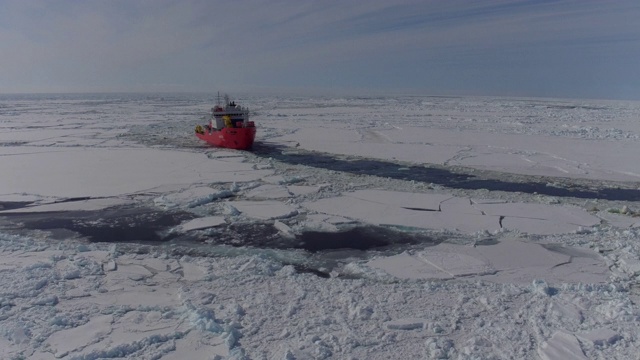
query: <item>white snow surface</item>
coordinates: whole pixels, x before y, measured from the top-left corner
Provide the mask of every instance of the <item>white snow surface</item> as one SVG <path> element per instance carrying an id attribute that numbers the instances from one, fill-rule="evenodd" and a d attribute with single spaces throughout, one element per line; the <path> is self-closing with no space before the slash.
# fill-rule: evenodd
<path id="1" fill-rule="evenodd" d="M 329 98 L 246 96 L 235 101 L 250 108 L 258 129 L 255 152 L 233 151 L 208 147 L 193 136 L 193 128 L 212 106 L 214 96 L 156 94 L 0 95 L 0 359 L 637 359 L 640 352 L 640 226 L 640 161 L 640 103 L 586 100 L 432 97 L 416 96 Z M 322 233 L 327 242 L 342 230 L 375 226 L 397 235 L 431 240 L 384 249 L 315 253 L 301 249 L 243 245 L 244 240 L 275 236 L 290 242 L 308 232 Z M 102 226 L 113 213 L 141 211 L 181 216 L 157 233 L 172 240 L 162 242 L 124 241 L 116 235 L 105 241 L 95 241 L 62 224 L 32 228 L 31 224 L 57 218 Z M 450 177 L 465 175 L 492 183 L 547 184 L 542 188 L 567 190 L 558 194 L 458 186 Z M 420 166 L 428 175 L 446 170 L 445 179 L 415 177 Z M 134 223 L 114 225 L 126 230 Z M 227 235 L 232 244 L 218 242 Z"/>

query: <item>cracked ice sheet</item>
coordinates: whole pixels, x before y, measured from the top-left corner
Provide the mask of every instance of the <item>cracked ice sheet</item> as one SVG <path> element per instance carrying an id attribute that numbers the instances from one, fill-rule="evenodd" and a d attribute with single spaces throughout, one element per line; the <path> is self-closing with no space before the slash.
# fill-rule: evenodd
<path id="1" fill-rule="evenodd" d="M 257 187 L 249 191 L 245 196 L 252 199 L 280 199 L 289 198 L 293 196 L 286 186 L 281 185 L 277 185 L 266 184 Z"/>
<path id="2" fill-rule="evenodd" d="M 154 199 L 154 204 L 157 206 L 166 208 L 185 207 L 191 208 L 211 202 L 217 199 L 219 199 L 232 196 L 234 194 L 229 190 L 219 190 L 204 186 L 199 186 L 160 196 Z"/>
<path id="3" fill-rule="evenodd" d="M 538 354 L 542 360 L 554 360 L 558 359 L 569 360 L 585 360 L 589 359 L 585 355 L 576 336 L 564 331 L 556 331 L 550 339 L 539 345 L 537 350 Z"/>
<path id="4" fill-rule="evenodd" d="M 469 277 L 501 283 L 529 283 L 535 279 L 543 279 L 551 283 L 571 282 L 604 283 L 608 281 L 610 274 L 604 260 L 595 253 L 585 250 L 567 249 L 572 256 L 556 251 L 552 251 L 538 244 L 514 240 L 508 240 L 492 245 L 473 246 L 450 244 L 440 244 L 414 254 L 407 253 L 374 259 L 368 262 L 368 266 L 382 270 L 395 277 L 402 279 L 451 279 L 461 277 Z"/>
<path id="5" fill-rule="evenodd" d="M 574 139 L 557 139 L 546 137 L 509 135 L 505 135 L 501 148 L 496 148 L 497 143 L 486 149 L 476 148 L 460 160 L 452 161 L 449 165 L 459 165 L 504 172 L 509 172 L 527 175 L 536 175 L 622 181 L 638 181 L 640 177 L 640 168 L 635 164 L 629 166 L 629 161 L 633 161 L 629 151 L 629 144 L 620 144 L 615 142 L 598 140 L 587 141 Z"/>
<path id="6" fill-rule="evenodd" d="M 260 199 L 284 199 L 296 196 L 303 196 L 309 194 L 317 193 L 321 189 L 317 186 L 291 185 L 283 185 L 266 184 L 257 187 L 251 190 L 245 195 L 247 198 Z"/>
<path id="7" fill-rule="evenodd" d="M 206 217 L 198 218 L 191 220 L 179 225 L 179 229 L 183 231 L 189 231 L 209 228 L 218 226 L 226 223 L 224 217 L 220 216 L 208 216 Z"/>
<path id="8" fill-rule="evenodd" d="M 324 199 L 302 204 L 311 211 L 355 219 L 377 225 L 396 225 L 420 228 L 457 230 L 468 233 L 483 231 L 496 231 L 500 229 L 500 217 L 504 217 L 502 225 L 510 229 L 535 234 L 550 234 L 569 233 L 577 230 L 581 227 L 593 226 L 599 224 L 599 219 L 578 208 L 539 204 L 503 203 L 475 203 L 465 198 L 459 198 L 444 194 L 424 194 L 375 190 L 362 190 L 344 194 L 343 196 Z"/>
<path id="9" fill-rule="evenodd" d="M 0 214 L 7 214 L 45 212 L 72 211 L 95 211 L 105 209 L 111 207 L 130 204 L 134 202 L 129 200 L 116 198 L 107 198 L 105 199 L 93 199 L 46 204 L 15 209 L 0 211 Z"/>
<path id="10" fill-rule="evenodd" d="M 405 161 L 420 164 L 428 163 L 446 165 L 456 165 L 519 174 L 621 181 L 638 181 L 640 177 L 640 163 L 635 160 L 635 154 L 640 153 L 640 143 L 618 142 L 605 139 L 574 139 L 560 138 L 531 134 L 509 134 L 498 132 L 490 133 L 408 126 L 391 130 L 378 130 L 377 142 L 372 142 L 356 130 L 347 130 L 337 127 L 327 128 L 325 124 L 299 126 L 298 131 L 270 140 L 288 145 L 294 143 L 299 143 L 301 148 L 335 154 L 347 154 L 380 159 Z"/>
<path id="11" fill-rule="evenodd" d="M 42 131 L 34 131 L 33 129 L 23 130 L 14 130 L 6 132 L 0 132 L 0 142 L 26 142 L 31 143 L 54 142 L 68 142 L 71 140 L 77 140 L 91 136 L 99 135 L 102 130 L 89 131 L 83 128 L 83 130 L 73 129 L 49 129 Z"/>
<path id="12" fill-rule="evenodd" d="M 627 228 L 640 227 L 640 218 L 632 216 L 620 214 L 613 213 L 606 211 L 597 212 L 597 216 L 602 219 L 606 222 L 616 227 Z"/>
<path id="13" fill-rule="evenodd" d="M 231 201 L 226 203 L 239 211 L 248 217 L 264 220 L 269 220 L 287 218 L 297 214 L 297 210 L 294 208 L 281 202 L 268 200 L 266 201 Z"/>
<path id="14" fill-rule="evenodd" d="M 440 210 L 440 204 L 444 201 L 452 198 L 453 196 L 445 194 L 424 194 L 400 192 L 379 190 L 357 190 L 346 195 L 346 196 L 375 203 L 386 204 L 398 207 L 410 209 L 418 209 L 436 211 Z"/>
<path id="15" fill-rule="evenodd" d="M 134 148 L 126 149 L 66 148 L 57 148 L 53 151 L 45 152 L 38 148 L 22 147 L 0 147 L 0 166 L 3 170 L 0 174 L 0 194 L 25 193 L 61 197 L 106 197 L 148 191 L 161 186 L 178 184 L 189 185 L 197 183 L 219 183 L 253 181 L 273 173 L 269 170 L 254 170 L 251 164 L 228 162 L 207 158 L 206 154 L 171 150 Z"/>
<path id="16" fill-rule="evenodd" d="M 504 216 L 502 226 L 507 229 L 516 230 L 527 233 L 545 235 L 549 234 L 568 233 L 576 230 L 580 227 L 590 227 L 598 225 L 601 222 L 599 218 L 590 214 L 583 209 L 571 206 L 556 206 L 545 204 L 505 203 L 501 204 L 477 204 L 473 206 L 487 214 L 497 216 Z"/>
<path id="17" fill-rule="evenodd" d="M 270 140 L 279 143 L 289 144 L 294 143 L 300 143 L 301 148 L 334 154 L 346 154 L 370 158 L 391 159 L 416 163 L 431 163 L 442 164 L 454 157 L 461 151 L 468 147 L 464 145 L 423 143 L 362 142 L 360 133 L 354 130 L 346 130 L 334 128 L 320 128 L 306 128 L 300 129 L 293 134 L 289 134 Z"/>
<path id="18" fill-rule="evenodd" d="M 435 211 L 410 210 L 396 205 L 385 204 L 382 199 L 372 200 L 365 200 L 352 197 L 346 196 L 324 199 L 302 205 L 310 210 L 326 214 L 341 216 L 366 222 L 371 224 L 382 225 L 394 225 L 420 228 L 443 229 L 455 229 L 469 233 L 486 230 L 493 231 L 499 230 L 499 217 L 493 216 L 466 214 L 460 214 L 460 216 L 453 216 Z"/>
<path id="19" fill-rule="evenodd" d="M 73 328 L 56 332 L 45 341 L 45 345 L 53 350 L 56 358 L 60 358 L 65 356 L 70 352 L 81 349 L 94 342 L 109 335 L 112 331 L 111 326 L 113 319 L 113 315 L 105 315 L 101 316 L 97 316 L 89 320 L 86 324 Z"/>

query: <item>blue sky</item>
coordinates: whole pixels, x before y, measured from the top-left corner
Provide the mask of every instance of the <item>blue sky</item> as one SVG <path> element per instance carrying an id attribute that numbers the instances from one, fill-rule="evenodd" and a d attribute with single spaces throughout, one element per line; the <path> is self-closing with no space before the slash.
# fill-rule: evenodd
<path id="1" fill-rule="evenodd" d="M 640 99 L 640 0 L 479 1 L 439 0 L 372 0 L 362 1 L 332 0 L 258 0 L 254 1 L 154 0 L 0 0 L 0 92 L 171 91 L 311 90 L 365 92 L 404 91 L 437 95 L 486 95 L 621 99 Z"/>

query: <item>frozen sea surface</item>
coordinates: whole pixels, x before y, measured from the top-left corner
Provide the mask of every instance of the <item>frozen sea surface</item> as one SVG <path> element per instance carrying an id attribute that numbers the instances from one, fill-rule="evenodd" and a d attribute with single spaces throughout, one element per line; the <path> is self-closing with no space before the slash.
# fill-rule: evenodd
<path id="1" fill-rule="evenodd" d="M 640 247 L 640 163 L 635 160 L 640 150 L 640 103 L 612 101 L 408 96 L 334 98 L 236 95 L 236 102 L 249 107 L 258 128 L 257 143 L 252 153 L 207 147 L 192 135 L 215 102 L 212 94 L 70 94 L 62 95 L 0 95 L 0 358 L 15 359 L 499 359 L 635 359 L 639 353 Z"/>

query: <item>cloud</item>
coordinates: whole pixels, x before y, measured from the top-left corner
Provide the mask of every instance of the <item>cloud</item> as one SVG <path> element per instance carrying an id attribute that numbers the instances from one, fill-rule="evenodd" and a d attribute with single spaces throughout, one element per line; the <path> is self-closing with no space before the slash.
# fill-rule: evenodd
<path id="1" fill-rule="evenodd" d="M 529 73 L 548 73 L 547 82 L 554 74 L 573 73 L 576 78 L 593 71 L 609 72 L 611 80 L 607 86 L 615 87 L 620 71 L 632 72 L 638 70 L 631 60 L 638 57 L 640 50 L 640 6 L 634 1 L 603 2 L 594 0 L 532 1 L 402 1 L 373 0 L 364 2 L 328 0 L 274 1 L 259 0 L 245 1 L 166 0 L 142 1 L 23 1 L 10 0 L 0 3 L 0 83 L 4 90 L 16 86 L 65 87 L 102 86 L 144 88 L 144 84 L 172 84 L 181 88 L 201 89 L 222 84 L 240 84 L 315 86 L 427 87 L 435 79 L 438 87 L 460 92 L 479 91 L 490 78 L 506 78 L 497 89 L 494 81 L 486 83 L 486 89 L 527 93 L 527 81 L 532 81 Z M 606 59 L 598 54 L 604 51 L 617 54 L 616 59 Z M 585 56 L 597 57 L 592 65 L 582 60 Z M 539 92 L 540 83 L 528 87 Z"/>

